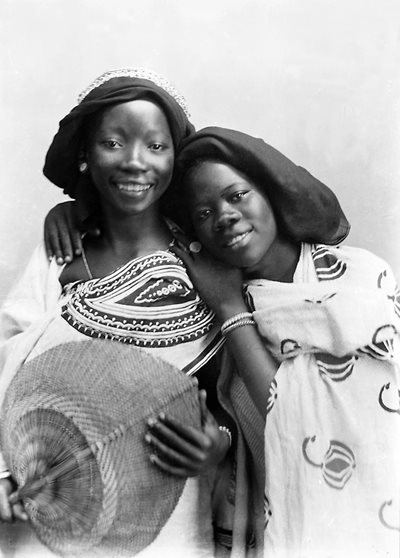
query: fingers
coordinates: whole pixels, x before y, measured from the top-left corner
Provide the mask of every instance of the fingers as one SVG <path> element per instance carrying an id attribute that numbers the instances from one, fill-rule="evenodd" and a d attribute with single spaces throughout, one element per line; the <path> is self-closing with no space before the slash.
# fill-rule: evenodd
<path id="1" fill-rule="evenodd" d="M 149 427 L 151 431 L 152 437 L 167 444 L 171 448 L 180 453 L 196 459 L 201 459 L 203 455 L 202 451 L 209 448 L 210 442 L 206 436 L 201 431 L 194 428 L 183 425 L 171 418 L 168 418 L 163 415 L 156 421 L 149 421 Z"/>
<path id="2" fill-rule="evenodd" d="M 147 433 L 145 437 L 146 441 L 153 446 L 156 451 L 156 456 L 165 463 L 170 465 L 182 467 L 186 468 L 190 471 L 193 467 L 193 463 L 190 458 L 183 454 L 176 451 L 169 446 L 153 436 L 151 434 Z"/>
<path id="3" fill-rule="evenodd" d="M 64 263 L 61 249 L 57 230 L 53 226 L 49 225 L 47 221 L 45 221 L 45 243 L 47 256 L 50 261 L 54 256 L 58 264 L 61 265 Z"/>
<path id="4" fill-rule="evenodd" d="M 20 499 L 19 492 L 20 491 L 16 491 L 9 495 L 8 500 L 10 505 L 12 506 L 18 503 L 19 499 Z"/>
<path id="5" fill-rule="evenodd" d="M 165 472 L 172 475 L 182 477 L 196 476 L 198 474 L 191 471 L 189 471 L 184 468 L 180 467 L 172 466 L 170 464 L 166 463 L 156 455 L 152 454 L 150 458 L 151 462 L 156 465 Z"/>
<path id="6" fill-rule="evenodd" d="M 201 423 L 203 427 L 208 420 L 210 415 L 210 413 L 206 403 L 207 398 L 207 394 L 205 390 L 200 390 L 199 393 L 200 414 L 201 418 Z"/>
<path id="7" fill-rule="evenodd" d="M 19 493 L 20 492 L 16 491 L 8 496 L 8 501 L 7 512 L 9 511 L 8 519 L 4 519 L 7 521 L 12 521 L 15 519 L 26 521 L 28 520 L 28 516 L 21 501 L 19 499 Z M 3 513 L 2 516 L 3 518 Z"/>
<path id="8" fill-rule="evenodd" d="M 76 229 L 71 232 L 71 241 L 74 255 L 77 256 L 81 255 L 82 251 L 82 241 L 80 232 Z"/>
<path id="9" fill-rule="evenodd" d="M 212 414 L 207 406 L 207 394 L 206 390 L 200 390 L 199 395 L 199 401 L 200 407 L 201 419 L 203 430 L 206 434 L 210 435 L 211 431 L 210 429 L 218 430 L 218 423 L 215 418 L 213 414 Z"/>
<path id="10" fill-rule="evenodd" d="M 154 452 L 150 457 L 151 462 L 170 474 L 185 477 L 198 475 L 204 470 L 207 459 L 207 455 L 202 452 L 194 451 L 195 455 L 192 456 L 179 453 L 162 442 L 154 436 L 146 433 L 145 440 L 153 446 Z"/>
<path id="11" fill-rule="evenodd" d="M 196 241 L 191 241 L 189 244 L 187 240 L 185 242 L 175 239 L 176 242 L 172 245 L 174 249 L 175 247 L 179 250 L 184 252 L 192 257 L 196 254 L 199 254 L 202 250 L 202 246 L 200 242 Z"/>
<path id="12" fill-rule="evenodd" d="M 63 220 L 59 220 L 59 234 L 66 261 L 73 261 L 74 255 L 79 256 L 82 252 L 82 245 L 81 232 L 79 228 L 78 219 L 73 208 L 76 206 L 69 204 L 65 204 L 64 209 Z"/>
<path id="13" fill-rule="evenodd" d="M 54 256 L 58 265 L 62 265 L 73 260 L 72 255 L 73 251 L 71 242 L 69 236 L 68 230 L 64 225 L 52 223 L 49 221 L 45 221 L 45 238 L 46 252 L 49 260 Z"/>
<path id="14" fill-rule="evenodd" d="M 63 223 L 59 223 L 58 226 L 59 243 L 63 258 L 63 262 L 70 263 L 73 259 L 74 248 L 73 247 L 73 242 L 71 241 L 70 230 L 69 226 Z M 59 263 L 58 258 L 57 259 L 57 263 Z"/>
<path id="15" fill-rule="evenodd" d="M 171 251 L 174 252 L 177 257 L 179 257 L 188 268 L 193 264 L 193 259 L 190 253 L 187 248 L 182 246 L 182 245 L 175 244 L 171 247 Z"/>
<path id="16" fill-rule="evenodd" d="M 20 501 L 12 506 L 12 510 L 14 518 L 22 521 L 26 521 L 28 520 L 28 516 L 24 509 L 23 505 Z"/>
<path id="17" fill-rule="evenodd" d="M 200 431 L 180 424 L 174 420 L 162 416 L 162 423 L 160 419 L 156 421 L 152 420 L 149 421 L 150 432 L 146 433 L 145 440 L 151 445 L 155 452 L 151 457 L 151 461 L 165 471 L 171 474 L 181 476 L 195 476 L 202 473 L 207 469 L 212 449 L 212 441 Z"/>
<path id="18" fill-rule="evenodd" d="M 183 247 L 183 249 L 188 246 L 190 241 L 189 240 L 187 236 L 183 233 L 183 231 L 179 229 L 174 227 L 172 231 L 172 233 L 177 243 Z"/>
<path id="19" fill-rule="evenodd" d="M 9 494 L 11 490 L 11 482 L 5 479 L 0 482 L 0 520 L 7 522 L 12 522 L 13 518 L 12 510 L 9 501 Z"/>
<path id="20" fill-rule="evenodd" d="M 148 422 L 150 430 L 145 436 L 145 440 L 154 448 L 155 452 L 151 457 L 151 461 L 165 471 L 180 476 L 194 476 L 206 472 L 209 468 L 217 465 L 225 455 L 227 450 L 226 436 L 219 430 L 218 425 L 206 405 L 206 395 L 203 389 L 200 396 L 200 403 L 205 422 L 202 430 L 183 425 L 174 419 L 161 414 L 156 421 L 151 419 Z"/>
<path id="21" fill-rule="evenodd" d="M 181 244 L 182 243 L 176 244 L 176 243 L 170 248 L 172 252 L 174 252 L 177 257 L 181 259 L 188 270 L 193 275 L 198 267 L 204 265 L 202 253 L 201 255 L 198 251 L 193 251 L 189 249 L 190 248 Z M 197 243 L 194 242 L 190 245 Z"/>
<path id="22" fill-rule="evenodd" d="M 44 229 L 44 236 L 47 255 L 50 260 L 54 256 L 59 265 L 71 262 L 75 255 L 80 255 L 82 250 L 82 242 L 77 219 L 75 213 L 74 202 L 65 202 L 57 205 L 50 211 L 45 220 Z"/>

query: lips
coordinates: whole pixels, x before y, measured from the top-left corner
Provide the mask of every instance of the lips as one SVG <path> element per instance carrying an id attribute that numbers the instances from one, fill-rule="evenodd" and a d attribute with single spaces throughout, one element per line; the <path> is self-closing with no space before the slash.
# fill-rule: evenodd
<path id="1" fill-rule="evenodd" d="M 225 239 L 223 244 L 225 248 L 235 249 L 241 247 L 248 237 L 252 231 L 253 230 L 249 230 L 244 232 L 235 234 L 233 237 L 232 235 L 227 239 Z"/>

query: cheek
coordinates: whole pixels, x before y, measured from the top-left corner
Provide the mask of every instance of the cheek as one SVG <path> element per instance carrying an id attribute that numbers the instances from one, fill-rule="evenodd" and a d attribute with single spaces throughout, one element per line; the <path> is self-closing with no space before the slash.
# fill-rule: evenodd
<path id="1" fill-rule="evenodd" d="M 115 154 L 106 154 L 95 149 L 89 151 L 87 156 L 88 168 L 93 172 L 98 173 L 99 171 L 103 171 L 115 164 Z"/>
<path id="2" fill-rule="evenodd" d="M 171 183 L 173 174 L 173 165 L 167 164 L 158 169 L 158 184 L 159 188 L 161 191 L 161 193 L 164 193 L 169 187 Z"/>
<path id="3" fill-rule="evenodd" d="M 172 180 L 174 165 L 174 160 L 173 156 L 171 157 L 166 157 L 162 160 L 158 160 L 158 161 L 154 163 L 155 167 L 157 170 L 159 175 L 163 180 L 166 186 L 168 186 Z"/>
<path id="4" fill-rule="evenodd" d="M 163 165 L 163 173 L 171 179 L 173 174 L 174 164 L 174 158 L 172 157 L 166 160 Z"/>
<path id="5" fill-rule="evenodd" d="M 107 166 L 98 162 L 96 162 L 88 166 L 90 176 L 92 181 L 96 188 L 102 189 L 107 183 L 109 174 Z"/>
<path id="6" fill-rule="evenodd" d="M 174 168 L 175 158 L 174 150 L 168 150 L 168 151 L 164 153 L 162 157 L 160 157 L 159 164 L 163 166 L 166 170 L 166 172 L 170 172 L 172 173 Z"/>
<path id="7" fill-rule="evenodd" d="M 266 232 L 275 234 L 277 229 L 276 221 L 275 216 L 270 206 L 266 204 L 263 199 L 263 203 L 258 205 L 253 208 L 254 214 L 256 215 L 256 219 L 261 225 L 264 231 Z"/>
<path id="8" fill-rule="evenodd" d="M 275 241 L 278 235 L 275 219 L 269 217 L 264 223 L 263 227 L 260 228 L 261 239 L 260 246 L 260 251 L 268 250 Z"/>
<path id="9" fill-rule="evenodd" d="M 215 246 L 215 241 L 212 228 L 211 223 L 205 222 L 207 223 L 194 223 L 193 228 L 196 238 L 213 254 Z"/>
<path id="10" fill-rule="evenodd" d="M 191 220 L 191 225 L 192 223 L 193 230 L 197 238 L 203 243 L 205 243 L 207 237 L 205 233 L 204 228 L 193 222 L 193 220 Z"/>
<path id="11" fill-rule="evenodd" d="M 106 169 L 104 165 L 95 158 L 91 159 L 88 156 L 88 171 L 91 178 L 93 182 L 96 186 L 104 182 Z"/>

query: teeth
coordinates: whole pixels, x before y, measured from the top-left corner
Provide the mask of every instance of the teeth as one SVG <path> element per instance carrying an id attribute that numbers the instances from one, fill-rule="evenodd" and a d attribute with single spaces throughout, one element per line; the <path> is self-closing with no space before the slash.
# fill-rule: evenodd
<path id="1" fill-rule="evenodd" d="M 126 183 L 116 183 L 117 186 L 120 191 L 131 192 L 140 192 L 145 191 L 151 188 L 152 184 L 148 184 Z"/>
<path id="2" fill-rule="evenodd" d="M 249 233 L 250 232 L 245 232 L 245 233 L 238 235 L 234 237 L 229 241 L 226 244 L 226 246 L 230 247 L 236 244 L 245 238 Z"/>

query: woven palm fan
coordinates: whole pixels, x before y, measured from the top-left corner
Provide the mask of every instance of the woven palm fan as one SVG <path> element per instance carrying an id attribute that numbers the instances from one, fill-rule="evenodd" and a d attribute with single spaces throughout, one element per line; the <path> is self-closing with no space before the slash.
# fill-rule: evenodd
<path id="1" fill-rule="evenodd" d="M 173 511 L 186 481 L 163 472 L 149 462 L 150 449 L 144 441 L 147 419 L 163 411 L 188 425 L 201 426 L 196 382 L 172 366 L 138 349 L 111 341 L 86 340 L 58 345 L 27 362 L 18 372 L 8 388 L 2 409 L 1 434 L 2 451 L 19 489 L 19 494 L 36 534 L 43 544 L 59 555 L 110 556 L 134 555 L 152 542 Z"/>

